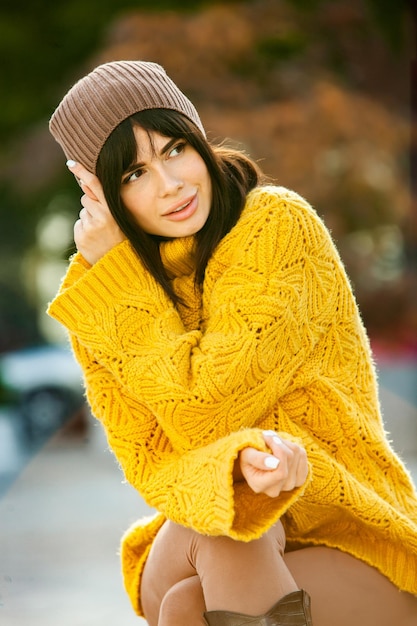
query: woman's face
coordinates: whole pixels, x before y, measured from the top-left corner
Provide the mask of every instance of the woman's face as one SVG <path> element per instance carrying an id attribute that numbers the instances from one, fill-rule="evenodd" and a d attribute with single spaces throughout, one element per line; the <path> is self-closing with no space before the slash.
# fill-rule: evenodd
<path id="1" fill-rule="evenodd" d="M 152 131 L 146 131 L 135 124 L 134 130 L 137 146 L 137 162 L 122 176 L 121 198 L 129 212 L 133 215 L 138 225 L 147 233 L 172 238 L 189 236 L 195 234 L 204 226 L 210 211 L 212 196 L 211 182 L 206 165 L 199 153 L 183 139 L 173 139 Z"/>

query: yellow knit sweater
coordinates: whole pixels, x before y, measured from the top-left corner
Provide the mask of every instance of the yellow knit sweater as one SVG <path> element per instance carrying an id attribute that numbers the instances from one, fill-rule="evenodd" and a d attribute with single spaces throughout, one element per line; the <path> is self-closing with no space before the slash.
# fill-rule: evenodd
<path id="1" fill-rule="evenodd" d="M 128 242 L 121 243 L 91 268 L 77 253 L 48 312 L 69 330 L 74 351 L 84 371 L 88 398 L 94 415 L 103 423 L 110 444 L 127 478 L 157 514 L 151 520 L 141 520 L 127 531 L 122 541 L 122 563 L 126 588 L 136 613 L 143 613 L 138 592 L 141 573 L 153 538 L 166 518 L 208 535 L 226 535 L 245 542 L 258 537 L 282 517 L 289 548 L 320 544 L 342 549 L 376 567 L 401 589 L 417 594 L 417 497 L 408 474 L 388 443 L 381 420 L 375 375 L 369 345 L 345 271 L 327 230 L 313 209 L 298 195 L 283 188 L 269 186 L 251 191 L 239 222 L 218 246 L 208 265 L 202 294 L 194 289 L 193 238 L 176 239 L 162 244 L 162 257 L 177 292 L 190 306 L 176 308 L 142 265 Z M 233 486 L 232 469 L 239 450 L 250 445 L 265 451 L 262 429 L 274 429 L 290 439 L 301 441 L 307 450 L 311 471 L 305 486 L 275 498 L 253 493 L 244 482 Z"/>

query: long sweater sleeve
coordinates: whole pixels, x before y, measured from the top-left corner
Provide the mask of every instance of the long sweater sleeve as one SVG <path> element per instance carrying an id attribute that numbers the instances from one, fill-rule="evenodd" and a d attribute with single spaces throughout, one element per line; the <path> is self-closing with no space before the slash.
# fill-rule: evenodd
<path id="1" fill-rule="evenodd" d="M 73 347 L 76 355 L 84 365 L 88 398 L 93 412 L 103 422 L 110 447 L 114 451 L 127 480 L 137 489 L 148 505 L 154 508 L 167 518 L 205 534 L 229 536 L 239 540 L 248 541 L 260 536 L 271 524 L 278 520 L 305 488 L 299 488 L 283 494 L 281 498 L 275 500 L 253 492 L 245 483 L 232 484 L 233 466 L 240 450 L 248 446 L 267 450 L 260 429 L 243 429 L 196 449 L 181 453 L 174 450 L 171 443 L 153 415 L 145 405 L 128 391 L 116 384 L 111 373 L 86 353 L 86 349 L 73 338 Z"/>
<path id="2" fill-rule="evenodd" d="M 205 298 L 203 310 L 204 322 L 201 329 L 186 331 L 177 310 L 148 273 L 142 268 L 128 243 L 121 244 L 68 289 L 60 293 L 49 311 L 94 355 L 98 362 L 111 372 L 120 385 L 140 399 L 156 417 L 175 449 L 180 452 L 203 445 L 243 428 L 255 426 L 289 390 L 323 334 L 327 333 L 336 308 L 338 273 L 333 250 L 321 224 L 313 215 L 298 208 L 279 212 L 279 201 L 260 217 L 250 213 L 246 219 L 246 240 L 237 242 L 233 231 L 221 245 L 217 256 L 222 258 L 221 275 Z M 303 264 L 303 272 L 293 265 Z"/>

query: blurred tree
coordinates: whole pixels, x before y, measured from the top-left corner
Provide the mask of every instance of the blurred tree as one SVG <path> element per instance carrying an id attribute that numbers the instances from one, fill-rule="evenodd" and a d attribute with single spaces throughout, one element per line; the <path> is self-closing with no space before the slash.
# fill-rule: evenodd
<path id="1" fill-rule="evenodd" d="M 68 76 L 74 73 L 101 43 L 107 27 L 114 16 L 130 9 L 158 12 L 167 10 L 184 11 L 197 11 L 199 7 L 219 3 L 212 0 L 134 0 L 59 0 L 55 2 L 48 0 L 14 0 L 10 2 L 2 0 L 0 7 L 0 58 L 2 62 L 2 71 L 0 75 L 0 140 L 3 145 L 25 130 L 29 126 L 50 113 L 58 91 L 68 84 Z M 398 50 L 404 42 L 405 21 L 408 15 L 407 0 L 366 0 L 371 19 L 380 30 L 391 47 Z M 314 12 L 324 7 L 341 4 L 332 0 L 287 0 L 287 3 L 303 11 Z M 300 45 L 299 41 L 276 41 L 269 44 L 275 52 L 290 54 Z M 245 4 L 238 0 L 223 0 L 221 4 Z M 264 51 L 268 53 L 268 42 Z"/>
<path id="2" fill-rule="evenodd" d="M 390 0 L 365 0 L 364 4 L 368 10 L 370 19 L 382 34 L 385 40 L 392 50 L 397 50 L 401 49 L 404 43 L 404 38 L 406 22 L 410 15 L 410 4 L 408 0 L 396 0 L 395 3 Z M 311 13 L 316 12 L 326 6 L 332 5 L 335 6 L 342 4 L 333 0 L 286 0 L 291 4 L 301 10 Z M 356 5 L 353 1 L 352 6 Z"/>
<path id="3" fill-rule="evenodd" d="M 390 0 L 367 0 L 367 4 L 369 8 L 372 17 L 377 25 L 381 30 L 392 50 L 397 51 L 403 48 L 405 36 L 405 27 L 407 20 L 410 20 L 410 11 L 412 3 L 407 0 L 398 0 L 394 3 Z"/>
<path id="4" fill-rule="evenodd" d="M 10 174 L 10 164 L 15 157 L 16 147 L 40 121 L 45 123 L 61 95 L 85 61 L 100 45 L 106 29 L 114 16 L 130 9 L 183 10 L 197 7 L 201 2 L 164 0 L 73 0 L 67 1 L 33 0 L 29 3 L 25 0 L 1 1 L 0 8 L 0 59 L 2 70 L 0 74 L 0 218 L 2 226 L 0 233 L 0 351 L 38 341 L 40 337 L 36 322 L 36 307 L 23 280 L 22 263 L 25 251 L 35 244 L 36 225 L 47 204 L 47 200 L 56 188 L 74 194 L 67 181 L 57 178 L 47 191 L 34 182 L 31 193 L 21 194 L 19 187 L 24 185 L 15 171 Z M 41 156 L 35 153 L 32 156 L 34 170 Z"/>
<path id="5" fill-rule="evenodd" d="M 38 124 L 45 132 L 46 122 L 58 100 L 74 80 L 90 67 L 90 61 L 104 46 L 114 20 L 125 14 L 129 16 L 139 12 L 193 15 L 215 5 L 219 7 L 234 5 L 236 18 L 244 11 L 281 11 L 288 16 L 287 6 L 293 11 L 288 22 L 268 22 L 265 31 L 258 33 L 247 56 L 236 55 L 236 63 L 229 59 L 227 69 L 231 78 L 243 78 L 236 92 L 243 98 L 247 96 L 245 78 L 256 84 L 255 97 L 275 100 L 289 98 L 295 78 L 299 92 L 306 85 L 296 77 L 302 72 L 309 80 L 321 63 L 349 88 L 361 89 L 401 106 L 397 89 L 390 89 L 391 76 L 376 77 L 363 71 L 368 59 L 363 57 L 374 45 L 387 48 L 402 58 L 408 35 L 406 0 L 393 3 L 386 0 L 336 0 L 225 0 L 218 2 L 207 0 L 134 0 L 37 0 L 0 0 L 0 161 L 0 327 L 1 336 L 8 339 L 0 343 L 0 351 L 12 343 L 36 341 L 39 337 L 34 314 L 35 307 L 23 278 L 22 261 L 28 249 L 36 244 L 36 227 L 52 198 L 60 194 L 74 200 L 74 207 L 78 207 L 77 190 L 70 179 L 47 153 L 51 149 L 37 133 Z M 221 45 L 219 31 L 215 30 L 207 36 L 207 65 Z M 170 40 L 179 52 L 183 33 L 178 25 Z M 214 98 L 227 97 L 227 90 L 211 90 Z M 289 90 L 284 90 L 281 75 L 286 75 Z M 199 21 L 202 37 L 205 21 Z M 10 324 L 15 324 L 15 332 L 10 333 Z M 368 12 L 363 20 L 363 8 Z"/>
<path id="6" fill-rule="evenodd" d="M 23 131 L 31 124 L 49 114 L 56 99 L 57 90 L 68 83 L 68 78 L 100 44 L 106 27 L 115 15 L 130 9 L 140 9 L 156 11 L 197 9 L 201 2 L 189 0 L 88 0 L 58 0 L 54 2 L 47 0 L 15 0 L 11 2 L 3 0 L 0 7 L 0 57 L 2 61 L 2 71 L 0 75 L 0 105 L 2 113 L 0 120 L 0 140 L 4 143 Z"/>

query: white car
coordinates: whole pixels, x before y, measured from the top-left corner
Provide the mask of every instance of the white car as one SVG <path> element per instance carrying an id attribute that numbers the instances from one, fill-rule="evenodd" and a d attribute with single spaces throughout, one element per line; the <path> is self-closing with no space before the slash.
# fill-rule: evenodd
<path id="1" fill-rule="evenodd" d="M 52 345 L 24 349 L 0 355 L 0 396 L 1 402 L 15 408 L 21 418 L 25 436 L 32 442 L 44 440 L 66 422 L 68 418 L 85 406 L 81 369 L 69 349 L 64 347 Z"/>

